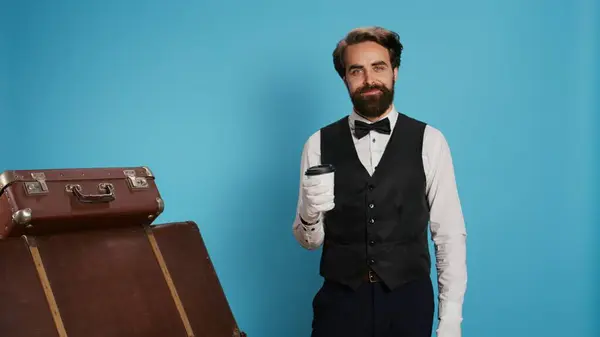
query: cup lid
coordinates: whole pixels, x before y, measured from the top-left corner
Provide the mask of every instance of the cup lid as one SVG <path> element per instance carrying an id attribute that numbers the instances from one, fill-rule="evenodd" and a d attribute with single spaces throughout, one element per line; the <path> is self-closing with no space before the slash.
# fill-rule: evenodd
<path id="1" fill-rule="evenodd" d="M 322 164 L 320 165 L 314 166 L 307 169 L 305 173 L 306 175 L 311 176 L 324 174 L 334 172 L 335 170 L 334 166 L 330 164 Z"/>

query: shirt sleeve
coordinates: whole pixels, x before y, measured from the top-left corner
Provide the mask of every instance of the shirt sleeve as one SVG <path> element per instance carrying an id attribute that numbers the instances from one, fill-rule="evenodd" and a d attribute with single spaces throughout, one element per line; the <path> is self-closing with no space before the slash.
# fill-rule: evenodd
<path id="1" fill-rule="evenodd" d="M 455 178 L 454 168 L 451 154 L 448 143 L 440 131 L 428 126 L 424 141 L 424 157 L 427 179 L 427 193 L 430 206 L 430 228 L 435 248 L 436 264 L 439 294 L 438 315 L 440 322 L 438 329 L 438 336 L 445 336 L 460 337 L 460 325 L 463 319 L 462 314 L 462 309 L 467 283 L 466 250 L 466 230 Z"/>
<path id="2" fill-rule="evenodd" d="M 321 215 L 316 223 L 305 225 L 300 217 L 300 214 L 306 214 L 303 209 L 302 182 L 305 171 L 310 167 L 319 165 L 321 161 L 320 150 L 320 134 L 317 132 L 311 136 L 305 144 L 302 151 L 300 169 L 300 181 L 298 197 L 295 218 L 292 227 L 294 236 L 301 246 L 309 250 L 314 250 L 320 247 L 324 240 L 324 222 Z"/>

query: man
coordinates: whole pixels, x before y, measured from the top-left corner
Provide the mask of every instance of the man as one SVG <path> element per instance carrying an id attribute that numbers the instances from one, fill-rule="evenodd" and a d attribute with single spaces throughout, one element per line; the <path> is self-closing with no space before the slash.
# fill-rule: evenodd
<path id="1" fill-rule="evenodd" d="M 354 109 L 350 114 L 314 133 L 305 144 L 301 160 L 301 185 L 296 216 L 293 226 L 294 236 L 304 248 L 312 250 L 323 245 L 320 272 L 325 281 L 313 300 L 313 337 L 429 337 L 432 333 L 434 302 L 427 234 L 430 229 L 435 246 L 439 294 L 437 336 L 442 337 L 460 337 L 463 299 L 466 289 L 466 232 L 456 185 L 452 160 L 448 145 L 442 133 L 433 127 L 396 111 L 393 101 L 394 89 L 403 48 L 396 33 L 379 27 L 352 29 L 333 51 L 334 66 L 349 92 Z M 335 168 L 333 185 L 318 176 L 304 175 L 307 169 L 321 164 L 330 164 Z"/>

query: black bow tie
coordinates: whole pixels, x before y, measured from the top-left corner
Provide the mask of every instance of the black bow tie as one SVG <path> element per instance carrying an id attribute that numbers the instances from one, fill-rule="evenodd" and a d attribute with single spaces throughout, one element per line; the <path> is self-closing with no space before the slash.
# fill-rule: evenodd
<path id="1" fill-rule="evenodd" d="M 391 134 L 391 129 L 389 120 L 390 119 L 386 118 L 380 121 L 370 124 L 360 121 L 354 121 L 355 128 L 354 132 L 356 137 L 360 139 L 365 136 L 371 131 L 375 131 L 384 134 Z"/>

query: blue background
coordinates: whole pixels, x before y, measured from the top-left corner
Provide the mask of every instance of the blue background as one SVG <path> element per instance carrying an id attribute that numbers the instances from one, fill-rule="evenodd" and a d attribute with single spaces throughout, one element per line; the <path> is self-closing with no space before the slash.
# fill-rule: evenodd
<path id="1" fill-rule="evenodd" d="M 451 146 L 468 229 L 469 285 L 464 308 L 463 337 L 599 336 L 598 305 L 600 275 L 598 170 L 600 165 L 599 108 L 600 7 L 595 0 L 559 1 L 519 1 L 515 0 L 440 2 L 379 1 L 370 5 L 362 1 L 224 1 L 217 5 L 215 1 L 74 1 L 5 2 L 0 13 L 0 105 L 3 146 L 0 169 L 147 165 L 154 171 L 167 208 L 157 222 L 192 220 L 198 222 L 239 325 L 252 337 L 309 337 L 312 297 L 322 281 L 318 275 L 319 252 L 306 252 L 295 243 L 291 231 L 297 198 L 300 154 L 305 141 L 316 129 L 349 113 L 351 106 L 345 88 L 333 69 L 331 54 L 336 42 L 352 27 L 377 24 L 398 31 L 405 46 L 397 89 L 396 107 L 443 130 Z"/>

